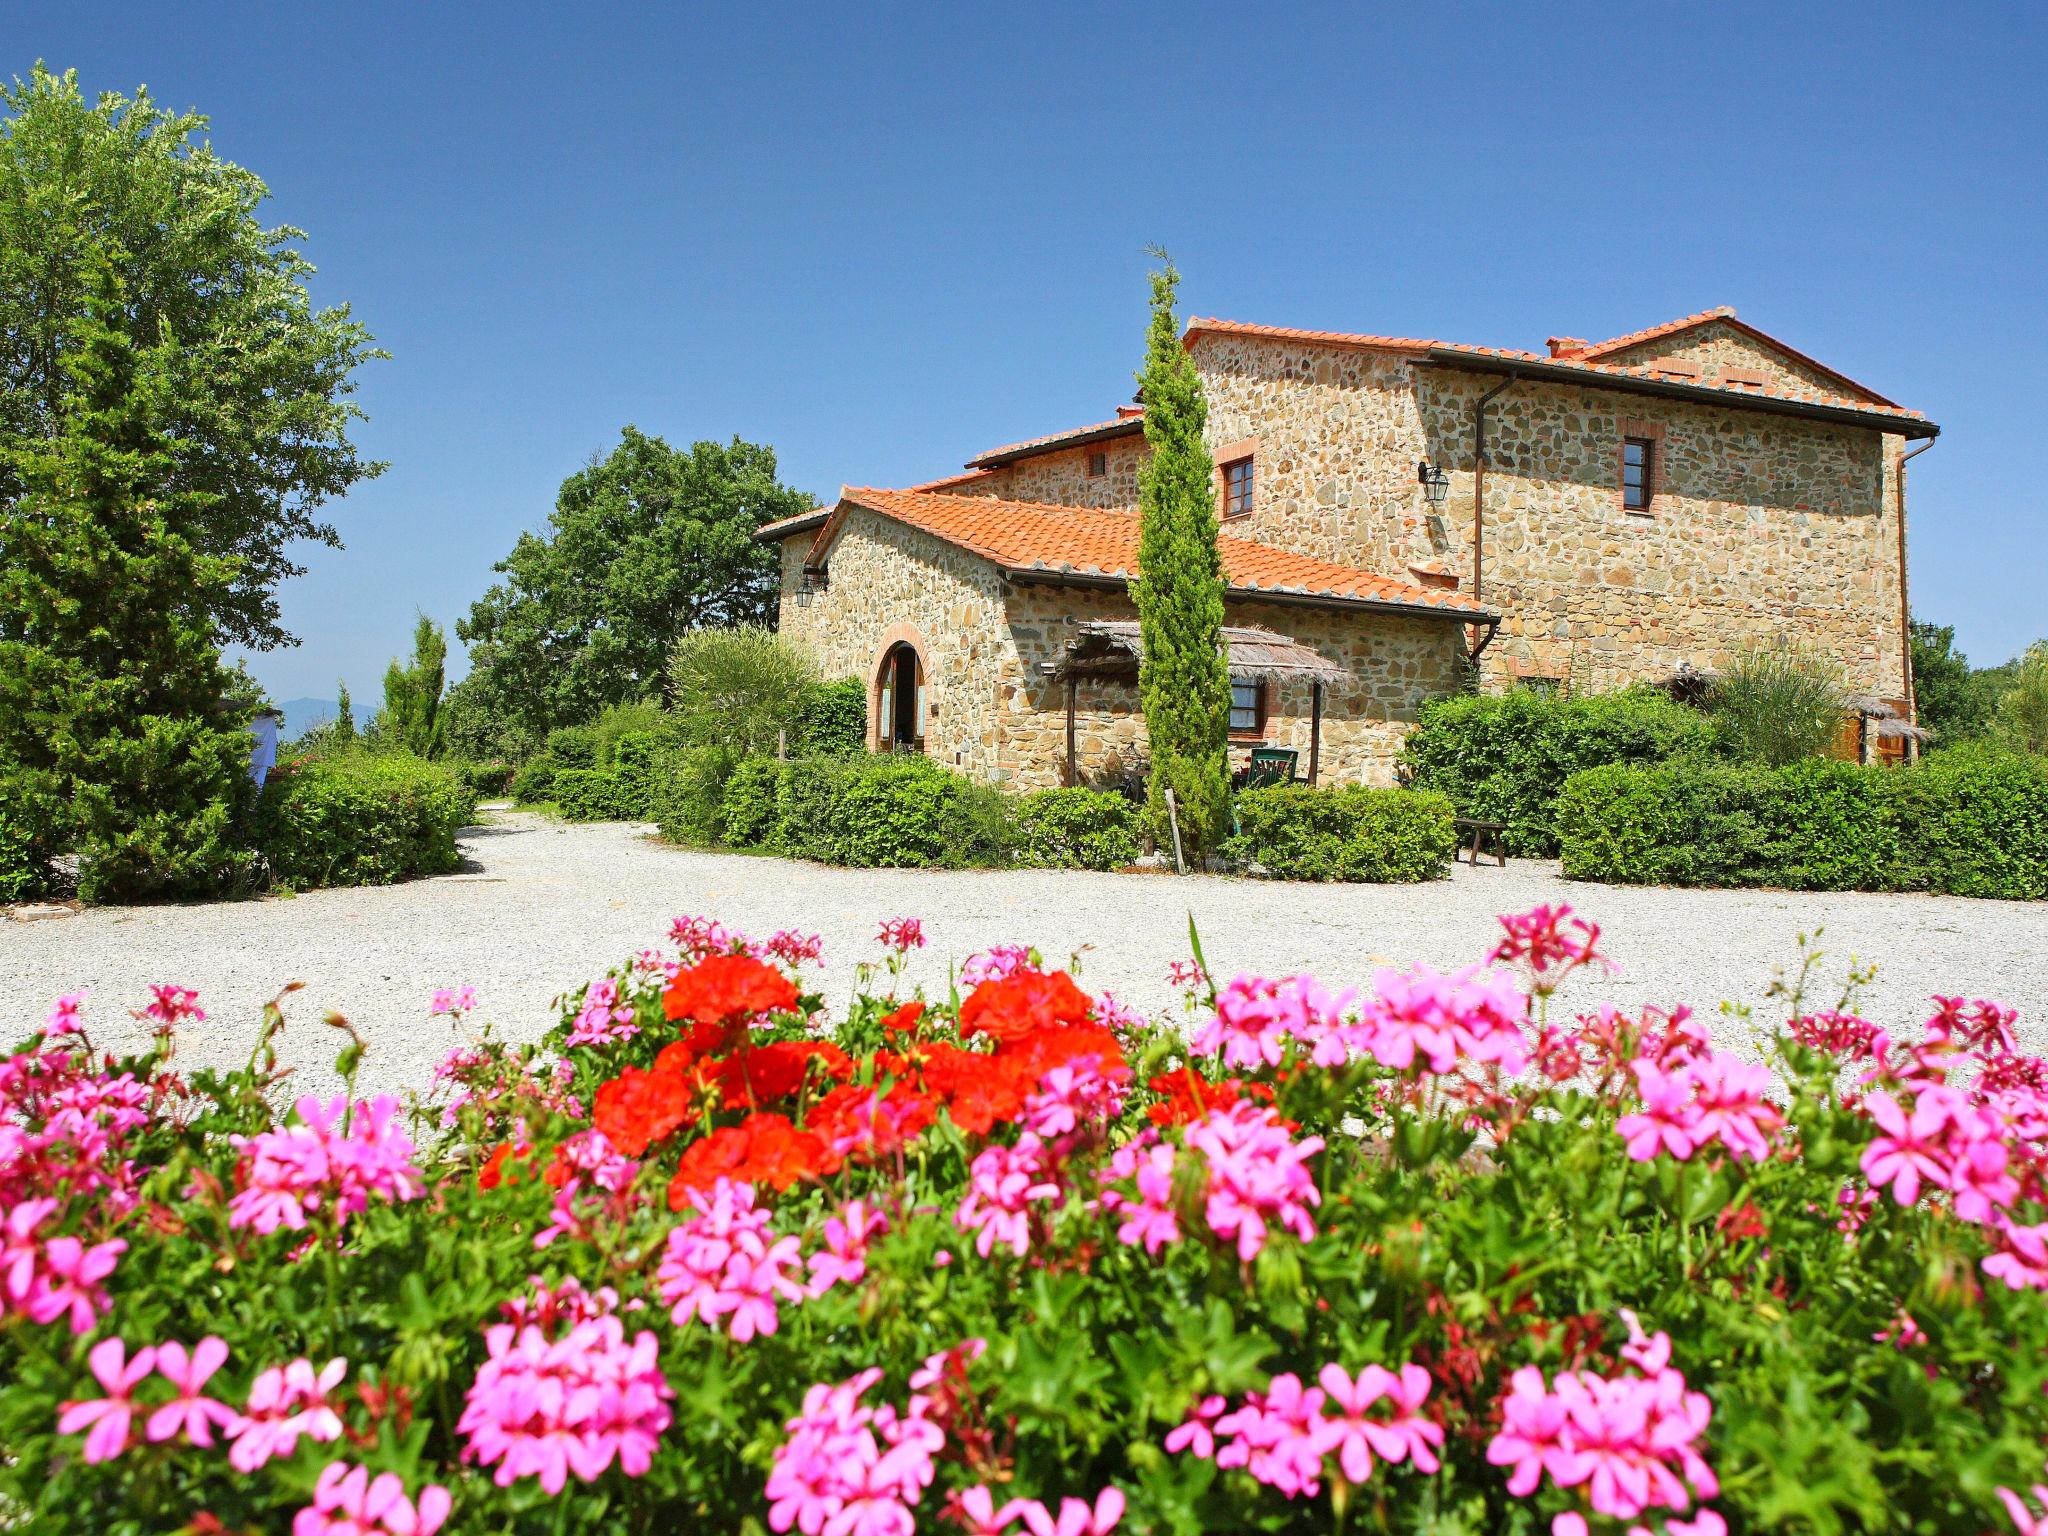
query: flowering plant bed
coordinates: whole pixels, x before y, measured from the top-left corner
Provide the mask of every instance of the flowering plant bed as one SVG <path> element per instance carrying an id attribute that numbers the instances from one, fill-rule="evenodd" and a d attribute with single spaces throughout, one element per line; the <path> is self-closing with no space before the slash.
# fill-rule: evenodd
<path id="1" fill-rule="evenodd" d="M 801 978 L 818 945 L 791 933 L 752 943 L 700 919 L 573 995 L 543 1046 L 517 1049 L 471 1030 L 474 995 L 449 987 L 433 1003 L 463 1038 L 422 1103 L 305 1095 L 280 1115 L 279 999 L 240 1072 L 180 1073 L 172 1048 L 198 1001 L 175 986 L 155 989 L 156 1048 L 118 1062 L 94 1051 L 73 998 L 0 1071 L 0 1524 L 11 1530 L 365 1533 L 799 1531 L 803 1536 L 1329 1530 L 1636 1532 L 2039 1529 L 2048 1378 L 2045 1063 L 2018 1055 L 2010 1010 L 1948 998 L 1907 1038 L 1788 990 L 1764 1064 L 1714 1048 L 1687 1011 L 1563 1015 L 1557 986 L 1601 962 L 1597 930 L 1557 908 L 1513 917 L 1485 969 L 1381 971 L 1362 992 L 1178 966 L 1187 1016 L 1150 1022 L 1019 948 L 974 957 L 946 997 L 915 996 L 902 980 L 917 923 L 892 919 L 849 1007 L 831 1013 Z M 352 1085 L 363 1047 L 350 1035 L 338 1066 Z"/>

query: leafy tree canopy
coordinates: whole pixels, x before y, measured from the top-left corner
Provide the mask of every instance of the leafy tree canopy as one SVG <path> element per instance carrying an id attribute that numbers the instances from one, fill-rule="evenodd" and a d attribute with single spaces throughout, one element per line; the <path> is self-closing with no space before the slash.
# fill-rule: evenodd
<path id="1" fill-rule="evenodd" d="M 470 649 L 473 671 L 463 686 L 462 712 L 489 715 L 506 737 L 536 741 L 558 725 L 587 721 L 607 706 L 662 693 L 668 653 L 678 638 L 694 629 L 775 622 L 779 570 L 778 552 L 752 541 L 761 524 L 808 510 L 811 498 L 778 482 L 773 449 L 735 439 L 727 445 L 700 441 L 684 452 L 629 425 L 611 453 L 564 480 L 547 531 L 523 534 L 497 570 L 507 578 L 489 589 L 456 628 Z"/>
<path id="2" fill-rule="evenodd" d="M 1937 745 L 1982 738 L 1990 733 L 2001 694 L 2014 682 L 2015 663 L 1986 668 L 1973 667 L 1966 655 L 1954 646 L 1954 627 L 1915 619 L 1910 625 L 1911 659 L 1918 722 L 1934 731 Z"/>
<path id="3" fill-rule="evenodd" d="M 416 623 L 413 654 L 409 663 L 390 661 L 383 681 L 384 705 L 372 727 L 380 745 L 401 749 L 424 759 L 442 756 L 447 747 L 447 727 L 443 697 L 446 651 L 445 635 L 438 624 L 421 614 Z"/>
<path id="4" fill-rule="evenodd" d="M 133 100 L 109 93 L 88 104 L 72 71 L 57 76 L 38 64 L 27 81 L 0 87 L 0 514 L 24 493 L 25 454 L 58 442 L 76 395 L 67 387 L 64 351 L 91 298 L 90 263 L 102 252 L 117 261 L 124 309 L 111 320 L 139 349 L 158 348 L 164 455 L 161 490 L 198 511 L 190 533 L 198 555 L 237 563 L 231 583 L 209 600 L 215 636 L 263 650 L 292 642 L 279 623 L 275 588 L 300 570 L 286 555 L 295 539 L 339 546 L 337 532 L 317 515 L 323 503 L 384 467 L 360 458 L 346 431 L 361 414 L 349 401 L 353 369 L 379 353 L 345 306 L 315 311 L 304 286 L 313 269 L 292 245 L 304 232 L 288 226 L 265 227 L 256 215 L 269 190 L 255 174 L 218 157 L 205 140 L 206 117 L 165 112 L 140 90 Z"/>

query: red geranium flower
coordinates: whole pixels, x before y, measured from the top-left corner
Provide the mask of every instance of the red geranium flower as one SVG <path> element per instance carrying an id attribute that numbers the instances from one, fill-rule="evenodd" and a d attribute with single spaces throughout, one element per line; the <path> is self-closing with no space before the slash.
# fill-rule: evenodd
<path id="1" fill-rule="evenodd" d="M 668 1019 L 715 1023 L 793 1009 L 800 998 L 795 984 L 775 968 L 744 954 L 715 955 L 679 972 L 665 994 L 664 1005 Z"/>
<path id="2" fill-rule="evenodd" d="M 783 1041 L 742 1049 L 716 1066 L 725 1109 L 749 1108 L 787 1098 L 801 1089 L 813 1061 L 821 1062 L 827 1076 L 840 1081 L 851 1075 L 852 1062 L 837 1045 L 822 1041 Z"/>
<path id="3" fill-rule="evenodd" d="M 680 1211 L 692 1204 L 691 1191 L 708 1193 L 721 1175 L 737 1182 L 766 1183 L 781 1191 L 799 1180 L 836 1171 L 838 1164 L 818 1135 L 795 1128 L 785 1116 L 769 1112 L 752 1114 L 737 1126 L 718 1129 L 686 1146 L 668 1190 L 671 1208 Z"/>
<path id="4" fill-rule="evenodd" d="M 1229 1108 L 1247 1096 L 1241 1079 L 1228 1078 L 1212 1082 L 1190 1066 L 1150 1078 L 1149 1086 L 1154 1092 L 1165 1096 L 1165 1101 L 1148 1107 L 1146 1113 L 1154 1124 L 1163 1128 L 1188 1124 L 1216 1110 Z"/>
<path id="5" fill-rule="evenodd" d="M 963 1035 L 986 1034 L 1005 1041 L 1058 1025 L 1081 1023 L 1088 1018 L 1092 1004 L 1064 970 L 1050 974 L 1022 968 L 1005 977 L 982 982 L 960 1008 L 960 1027 Z"/>
<path id="6" fill-rule="evenodd" d="M 621 1154 L 632 1159 L 641 1156 L 649 1145 L 670 1135 L 691 1113 L 691 1079 L 675 1071 L 649 1071 L 628 1067 L 616 1078 L 601 1085 L 595 1093 L 592 1121 Z"/>
<path id="7" fill-rule="evenodd" d="M 498 1145 L 478 1172 L 477 1181 L 479 1188 L 484 1191 L 496 1190 L 503 1183 L 518 1183 L 523 1172 L 516 1166 L 507 1169 L 508 1160 L 522 1160 L 529 1156 L 531 1148 L 506 1141 Z"/>
<path id="8" fill-rule="evenodd" d="M 896 1032 L 913 1030 L 926 1012 L 926 1004 L 921 1001 L 912 1001 L 897 1008 L 882 1018 L 881 1026 L 885 1031 Z"/>

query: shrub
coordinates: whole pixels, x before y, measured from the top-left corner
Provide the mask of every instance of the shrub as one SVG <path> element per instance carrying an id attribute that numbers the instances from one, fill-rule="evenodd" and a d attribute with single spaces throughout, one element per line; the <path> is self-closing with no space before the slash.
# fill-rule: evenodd
<path id="1" fill-rule="evenodd" d="M 2048 755 L 2048 640 L 2034 642 L 2013 666 L 2010 683 L 1998 698 L 1993 723 L 1998 739 L 2013 750 L 2038 755 Z"/>
<path id="2" fill-rule="evenodd" d="M 1652 1012 L 1543 1029 L 1524 990 L 1542 944 L 1543 1004 L 1553 1020 L 1581 1010 L 1547 995 L 1597 958 L 1582 926 L 1543 908 L 1512 921 L 1513 973 L 1239 978 L 1155 1023 L 1045 970 L 1032 955 L 982 956 L 963 996 L 915 992 L 894 965 L 827 1016 L 810 980 L 741 952 L 748 940 L 706 919 L 679 922 L 680 953 L 638 955 L 565 998 L 553 1018 L 460 1036 L 426 1096 L 357 1098 L 360 1045 L 337 1063 L 348 1091 L 329 1100 L 278 1093 L 275 1004 L 244 1066 L 191 1072 L 172 1060 L 168 1027 L 191 1019 L 198 1000 L 166 987 L 149 1011 L 168 1026 L 147 1054 L 102 1059 L 66 1034 L 36 1035 L 0 1078 L 0 1114 L 20 1152 L 0 1167 L 9 1283 L 0 1287 L 0 1500 L 11 1531 L 2004 1532 L 2048 1438 L 2047 1063 L 2004 1053 L 2013 1015 L 1994 1004 L 1943 1003 L 1926 1025 L 1836 1013 L 1784 1018 L 1763 1040 L 1765 1061 L 1715 1048 L 1697 1021 Z M 761 941 L 754 954 L 809 953 L 797 934 Z"/>
<path id="3" fill-rule="evenodd" d="M 1007 808 L 1000 792 L 947 770 L 922 755 L 904 754 L 855 758 L 748 759 L 735 768 L 725 787 L 723 810 L 727 841 L 732 845 L 856 867 L 981 867 L 1001 863 L 1007 857 L 1009 837 Z"/>
<path id="4" fill-rule="evenodd" d="M 620 744 L 632 737 L 650 737 L 658 741 L 667 739 L 675 730 L 674 720 L 659 704 L 651 702 L 635 702 L 611 705 L 589 727 L 595 742 L 595 754 L 591 766 L 613 767 L 618 765 Z"/>
<path id="5" fill-rule="evenodd" d="M 654 816 L 665 839 L 688 846 L 707 846 L 723 841 L 726 835 L 724 808 L 729 780 L 742 759 L 736 749 L 723 745 L 671 748 L 665 756 L 663 776 L 655 794 Z"/>
<path id="6" fill-rule="evenodd" d="M 781 786 L 786 764 L 775 758 L 745 758 L 732 768 L 726 780 L 719 809 L 722 839 L 736 848 L 773 848 L 780 815 Z"/>
<path id="7" fill-rule="evenodd" d="M 1839 666 L 1819 654 L 1796 645 L 1779 645 L 1746 650 L 1714 683 L 1706 699 L 1723 751 L 1739 762 L 1777 768 L 1827 754 L 1841 733 L 1846 705 Z"/>
<path id="8" fill-rule="evenodd" d="M 544 754 L 530 759 L 518 767 L 511 779 L 511 793 L 516 803 L 523 805 L 541 804 L 551 799 L 553 792 L 553 783 L 557 768 L 555 762 Z"/>
<path id="9" fill-rule="evenodd" d="M 1237 833 L 1224 844 L 1225 858 L 1258 866 L 1268 877 L 1313 881 L 1411 882 L 1442 877 L 1455 850 L 1454 813 L 1450 799 L 1434 792 L 1352 786 L 1330 788 L 1278 785 L 1244 791 L 1236 798 Z"/>
<path id="10" fill-rule="evenodd" d="M 604 765 L 601 751 L 603 740 L 594 724 L 556 727 L 548 733 L 543 755 L 558 768 L 596 768 Z"/>
<path id="11" fill-rule="evenodd" d="M 636 816 L 631 786 L 614 771 L 605 769 L 561 769 L 553 776 L 553 802 L 564 819 L 573 822 L 597 822 L 629 820 Z"/>
<path id="12" fill-rule="evenodd" d="M 1022 796 L 1014 805 L 1015 860 L 1019 864 L 1034 867 L 1065 867 L 1110 870 L 1130 864 L 1138 855 L 1137 810 L 1130 800 L 1116 792 L 1069 786 L 1038 791 Z"/>
<path id="13" fill-rule="evenodd" d="M 2048 896 L 2048 769 L 2019 757 L 1983 751 L 1940 753 L 1920 765 L 1894 769 L 1809 760 L 1772 771 L 1692 762 L 1658 766 L 1614 765 L 1573 775 L 1558 803 L 1567 877 L 1622 883 L 1688 885 L 1762 885 L 1801 889 L 1927 889 L 1960 895 L 2036 899 Z"/>
<path id="14" fill-rule="evenodd" d="M 612 770 L 619 783 L 619 797 L 626 819 L 653 820 L 657 818 L 670 766 L 670 753 L 663 736 L 654 732 L 630 732 L 618 736 L 611 747 Z"/>
<path id="15" fill-rule="evenodd" d="M 512 790 L 515 770 L 510 763 L 500 760 L 486 761 L 458 760 L 449 765 L 471 794 L 479 798 L 503 796 Z"/>
<path id="16" fill-rule="evenodd" d="M 49 853 L 42 829 L 48 825 L 48 818 L 23 815 L 16 795 L 20 787 L 0 772 L 0 903 L 27 901 L 43 895 L 48 888 L 50 874 Z"/>
<path id="17" fill-rule="evenodd" d="M 1457 697 L 1428 704 L 1403 747 L 1402 761 L 1411 771 L 1410 788 L 1439 791 L 1450 798 L 1459 815 L 1503 823 L 1506 850 L 1517 857 L 1550 857 L 1560 851 L 1554 805 L 1567 777 L 1583 769 L 1615 762 L 1657 762 L 1712 749 L 1713 726 L 1697 712 L 1650 689 L 1634 689 L 1560 699 L 1526 688 L 1503 695 Z"/>
<path id="18" fill-rule="evenodd" d="M 295 888 L 383 884 L 420 875 L 442 873 L 458 867 L 455 833 L 474 817 L 474 798 L 452 772 L 408 755 L 355 753 L 277 767 L 269 777 L 255 807 L 253 840 L 276 882 Z"/>
<path id="19" fill-rule="evenodd" d="M 815 664 L 805 649 L 774 631 L 755 626 L 694 630 L 676 643 L 668 665 L 669 696 L 680 733 L 691 744 L 727 743 L 750 755 L 774 753 L 780 744 L 794 750 L 800 712 L 817 679 Z"/>
<path id="20" fill-rule="evenodd" d="M 814 685 L 805 691 L 796 709 L 792 747 L 809 756 L 852 756 L 865 750 L 867 725 L 867 689 L 859 678 L 846 678 Z"/>

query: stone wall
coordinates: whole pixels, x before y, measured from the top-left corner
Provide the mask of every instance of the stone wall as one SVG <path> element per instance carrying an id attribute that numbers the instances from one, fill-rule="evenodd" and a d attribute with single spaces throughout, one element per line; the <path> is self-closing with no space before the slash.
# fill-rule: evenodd
<path id="1" fill-rule="evenodd" d="M 1138 505 L 1137 471 L 1150 452 L 1141 434 L 1030 457 L 999 470 L 990 476 L 946 491 L 1090 508 L 1135 510 Z M 1105 472 L 1101 475 L 1088 474 L 1089 458 L 1096 453 L 1104 454 Z"/>
<path id="2" fill-rule="evenodd" d="M 923 533 L 857 508 L 851 512 L 829 556 L 830 585 L 806 603 L 797 602 L 798 579 L 812 533 L 784 540 L 780 624 L 782 632 L 810 647 L 827 677 L 860 677 L 868 688 L 871 729 L 875 720 L 880 661 L 887 645 L 900 637 L 912 637 L 926 663 L 926 750 L 934 759 L 984 778 L 993 775 L 999 746 L 993 709 L 999 675 L 1014 665 L 996 572 L 987 562 Z"/>
<path id="3" fill-rule="evenodd" d="M 1262 626 L 1292 636 L 1352 671 L 1351 682 L 1326 684 L 1319 782 L 1391 784 L 1397 750 L 1424 703 L 1457 688 L 1463 631 L 1456 624 L 1362 612 L 1251 602 L 1231 602 L 1227 623 Z M 1001 723 L 1003 780 L 1023 789 L 1057 785 L 1064 774 L 1066 684 L 1041 672 L 1041 664 L 1059 659 L 1080 620 L 1136 616 L 1128 597 L 1108 591 L 1019 584 L 1011 590 L 1008 606 L 1018 665 L 1001 679 L 998 712 Z M 1135 684 L 1083 677 L 1076 700 L 1076 762 L 1084 781 L 1108 776 L 1145 755 L 1145 731 Z M 1233 767 L 1241 764 L 1253 745 L 1294 748 L 1303 773 L 1308 767 L 1312 711 L 1312 686 L 1304 679 L 1269 682 L 1267 733 L 1259 740 L 1232 742 Z"/>
<path id="4" fill-rule="evenodd" d="M 1701 366 L 1701 384 L 1723 384 L 1725 370 L 1732 368 L 1763 376 L 1771 390 L 1808 399 L 1836 401 L 1860 395 L 1841 382 L 1776 349 L 1767 346 L 1733 326 L 1718 320 L 1602 356 L 1598 362 L 1630 367 L 1642 367 L 1662 358 L 1682 358 Z"/>
<path id="5" fill-rule="evenodd" d="M 1484 678 L 1493 687 L 1525 675 L 1558 678 L 1577 688 L 1603 689 L 1667 677 L 1681 661 L 1712 671 L 1749 646 L 1794 643 L 1811 646 L 1838 665 L 1853 688 L 1892 698 L 1904 694 L 1899 592 L 1897 463 L 1903 440 L 1858 427 L 1524 379 L 1499 396 L 1489 410 L 1483 598 L 1507 616 L 1484 660 Z M 1418 369 L 1417 396 L 1430 459 L 1452 472 L 1444 519 L 1451 565 L 1470 591 L 1473 403 L 1498 378 Z M 1656 441 L 1656 493 L 1647 515 L 1623 510 L 1618 489 L 1622 437 L 1647 435 Z"/>

